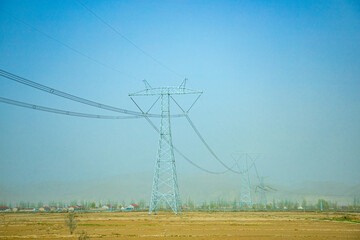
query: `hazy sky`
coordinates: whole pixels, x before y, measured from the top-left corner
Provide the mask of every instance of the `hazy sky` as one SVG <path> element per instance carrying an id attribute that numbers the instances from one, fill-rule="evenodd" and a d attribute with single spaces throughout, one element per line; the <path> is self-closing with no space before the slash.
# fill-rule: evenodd
<path id="1" fill-rule="evenodd" d="M 81 1 L 137 45 L 180 75 L 189 79 L 187 87 L 205 92 L 192 110 L 190 116 L 214 150 L 228 165 L 232 165 L 231 154 L 235 152 L 257 152 L 262 154 L 257 163 L 260 174 L 268 176 L 275 181 L 292 182 L 318 180 L 360 183 L 360 5 L 357 1 L 118 1 Z M 127 94 L 143 89 L 142 79 L 147 79 L 152 86 L 179 85 L 183 80 L 145 55 L 107 27 L 75 1 L 0 1 L 0 8 L 11 14 L 0 11 L 0 68 L 29 79 L 78 96 L 127 109 L 137 110 Z M 36 111 L 0 103 L 0 184 L 89 179 L 115 176 L 123 173 L 153 171 L 159 137 L 144 119 L 126 120 L 103 120 L 79 118 Z M 89 113 L 117 115 L 117 114 L 76 103 L 0 78 L 0 96 L 44 106 Z M 224 169 L 206 150 L 184 119 L 174 119 L 172 123 L 174 144 L 196 163 L 213 171 L 220 171 Z M 116 71 L 98 64 L 72 51 L 13 18 L 13 16 L 79 51 L 120 71 Z M 176 154 L 179 176 L 200 171 Z M 177 100 L 187 107 L 194 98 L 189 96 L 177 96 Z M 145 108 L 151 105 L 153 98 L 138 98 L 139 104 Z"/>

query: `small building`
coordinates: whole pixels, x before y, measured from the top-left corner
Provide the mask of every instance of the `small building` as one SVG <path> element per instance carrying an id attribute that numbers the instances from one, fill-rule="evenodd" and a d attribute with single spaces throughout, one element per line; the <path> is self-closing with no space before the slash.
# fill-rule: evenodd
<path id="1" fill-rule="evenodd" d="M 8 211 L 10 208 L 6 206 L 0 206 L 0 211 Z"/>
<path id="2" fill-rule="evenodd" d="M 50 211 L 56 211 L 58 209 L 57 206 L 51 206 L 49 207 Z"/>
<path id="3" fill-rule="evenodd" d="M 103 205 L 101 209 L 105 209 L 107 211 L 111 211 L 115 208 L 111 205 L 104 205 L 104 207 Z"/>
<path id="4" fill-rule="evenodd" d="M 85 207 L 83 206 L 77 206 L 76 209 L 76 211 L 84 211 L 85 209 Z"/>
<path id="5" fill-rule="evenodd" d="M 49 212 L 50 210 L 50 208 L 48 207 L 40 207 L 39 210 L 41 212 Z"/>
<path id="6" fill-rule="evenodd" d="M 22 211 L 27 212 L 35 212 L 36 209 L 34 208 L 26 208 Z"/>
<path id="7" fill-rule="evenodd" d="M 63 208 L 59 208 L 59 211 L 62 212 L 68 212 L 68 208 L 64 207 Z"/>
<path id="8" fill-rule="evenodd" d="M 84 211 L 85 209 L 85 207 L 83 206 L 69 206 L 68 209 L 68 211 Z"/>
<path id="9" fill-rule="evenodd" d="M 5 212 L 6 210 L 6 212 L 12 210 L 8 207 L 4 206 L 0 206 L 0 210 L 1 212 Z"/>
<path id="10" fill-rule="evenodd" d="M 68 211 L 71 212 L 75 211 L 77 207 L 78 206 L 68 206 Z"/>
<path id="11" fill-rule="evenodd" d="M 13 212 L 17 212 L 22 210 L 25 208 L 23 207 L 16 207 L 12 209 Z"/>
<path id="12" fill-rule="evenodd" d="M 134 210 L 139 209 L 139 205 L 135 204 L 133 204 L 129 205 L 126 209 L 127 210 Z"/>

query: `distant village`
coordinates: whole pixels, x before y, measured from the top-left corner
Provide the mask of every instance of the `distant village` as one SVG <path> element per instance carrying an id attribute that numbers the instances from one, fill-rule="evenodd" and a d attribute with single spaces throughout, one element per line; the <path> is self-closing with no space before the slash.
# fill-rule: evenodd
<path id="1" fill-rule="evenodd" d="M 135 211 L 140 209 L 139 205 L 135 204 L 131 204 L 125 207 L 120 205 L 116 207 L 111 205 L 104 205 L 100 207 L 94 207 L 90 208 L 83 206 L 71 206 L 65 207 L 49 206 L 45 206 L 37 208 L 33 208 L 17 207 L 12 208 L 5 206 L 0 206 L 0 212 L 78 212 L 82 211 L 97 212 L 106 212 L 127 211 Z"/>
<path id="2" fill-rule="evenodd" d="M 266 211 L 360 211 L 360 198 L 354 197 L 353 203 L 349 203 L 348 205 L 338 205 L 336 201 L 328 201 L 324 199 L 320 199 L 316 202 L 308 202 L 304 199 L 301 201 L 281 200 L 269 202 L 265 204 L 253 203 L 251 206 L 245 205 L 235 199 L 234 201 L 226 201 L 223 199 L 219 199 L 215 201 L 203 202 L 196 204 L 189 198 L 183 202 L 181 209 L 185 211 Z M 129 204 L 108 201 L 104 203 L 100 201 L 97 205 L 95 202 L 81 201 L 79 205 L 77 201 L 67 203 L 50 201 L 46 207 L 41 201 L 36 204 L 22 201 L 13 205 L 9 202 L 8 206 L 5 202 L 0 202 L 0 212 L 29 212 L 27 213 L 34 212 L 116 212 L 139 211 L 148 211 L 149 207 L 145 200 L 140 200 L 137 204 L 133 203 Z M 162 205 L 158 207 L 161 210 L 168 210 L 168 205 Z"/>

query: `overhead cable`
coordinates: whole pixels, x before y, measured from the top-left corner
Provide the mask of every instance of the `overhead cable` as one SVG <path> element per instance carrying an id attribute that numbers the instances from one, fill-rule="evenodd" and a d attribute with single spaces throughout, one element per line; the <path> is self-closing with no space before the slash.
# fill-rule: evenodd
<path id="1" fill-rule="evenodd" d="M 84 4 L 81 1 L 77 0 L 78 3 L 90 13 L 94 16 L 101 22 L 109 28 L 118 35 L 125 40 L 142 53 L 149 58 L 158 64 L 174 74 L 179 77 L 183 79 L 184 77 L 180 74 L 175 71 L 160 61 L 144 50 L 128 38 L 118 30 L 111 25 L 102 18 L 92 10 Z"/>
<path id="2" fill-rule="evenodd" d="M 195 101 L 194 101 L 187 111 L 187 114 L 189 112 L 198 100 L 201 96 L 203 94 L 199 94 Z"/>
<path id="3" fill-rule="evenodd" d="M 0 97 L 0 102 L 13 105 L 32 109 L 42 111 L 71 116 L 101 119 L 129 119 L 140 118 L 143 116 L 120 116 L 100 115 L 92 114 L 76 112 L 69 111 L 58 109 L 41 106 L 27 103 L 10 99 L 6 98 Z"/>
<path id="4" fill-rule="evenodd" d="M 185 155 L 176 147 L 173 144 L 172 148 L 173 146 L 174 151 L 184 158 L 184 159 L 192 165 L 201 170 L 208 173 L 213 174 L 223 174 L 229 171 L 231 169 L 224 170 L 226 171 L 218 172 L 212 171 L 204 168 L 200 166 L 191 160 Z M 144 117 L 154 130 L 159 134 L 160 134 L 160 131 L 150 119 L 143 111 L 138 105 L 132 97 L 131 99 L 138 108 L 140 111 L 144 113 Z M 165 140 L 168 144 L 172 144 L 168 141 L 170 140 L 165 139 Z"/>
<path id="5" fill-rule="evenodd" d="M 0 9 L 0 10 L 4 12 L 18 22 L 22 23 L 23 24 L 41 34 L 50 39 L 56 42 L 66 48 L 76 53 L 77 54 L 82 56 L 104 67 L 108 68 L 121 74 L 126 75 L 131 78 L 133 79 L 137 79 L 136 77 L 128 73 L 121 71 L 114 67 L 98 60 L 86 54 L 67 44 L 44 32 L 39 29 L 20 19 L 11 14 L 3 9 Z"/>
<path id="6" fill-rule="evenodd" d="M 141 116 L 145 115 L 143 113 L 125 109 L 123 109 L 111 106 L 93 101 L 89 100 L 69 94 L 41 84 L 32 81 L 21 77 L 1 69 L 0 70 L 0 76 L 1 76 L 10 80 L 15 81 L 20 83 L 40 90 L 61 97 L 74 101 L 95 107 L 111 111 L 137 116 Z M 161 117 L 161 115 L 159 114 L 145 114 L 149 117 Z M 179 117 L 183 116 L 182 114 L 179 114 L 175 115 L 170 116 L 172 117 Z"/>
<path id="7" fill-rule="evenodd" d="M 259 176 L 257 168 L 255 163 L 254 162 L 254 166 L 257 177 L 260 182 L 260 176 Z"/>
<path id="8" fill-rule="evenodd" d="M 242 174 L 242 172 L 236 171 L 231 168 L 224 163 L 215 153 L 208 144 L 202 136 L 186 112 L 184 110 L 177 102 L 172 96 L 170 96 L 172 99 L 183 112 L 186 118 L 190 125 L 197 135 L 202 142 L 214 158 L 222 165 L 227 169 L 232 172 L 240 174 Z"/>
<path id="9" fill-rule="evenodd" d="M 251 159 L 253 158 L 249 156 L 252 162 L 249 168 L 248 166 L 247 169 L 242 169 L 239 165 L 238 163 L 239 159 L 235 159 L 232 155 L 232 157 L 236 164 L 238 168 L 242 174 L 247 172 L 248 171 L 254 166 L 255 166 L 255 163 L 256 159 L 254 160 L 255 159 Z"/>

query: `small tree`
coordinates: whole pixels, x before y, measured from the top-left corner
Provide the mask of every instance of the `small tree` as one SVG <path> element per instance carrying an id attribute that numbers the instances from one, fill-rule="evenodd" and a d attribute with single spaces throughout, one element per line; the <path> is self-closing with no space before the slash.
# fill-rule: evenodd
<path id="1" fill-rule="evenodd" d="M 210 201 L 209 206 L 210 209 L 217 209 L 218 207 L 214 201 Z"/>
<path id="2" fill-rule="evenodd" d="M 281 199 L 278 203 L 278 207 L 281 209 L 283 209 L 285 205 L 284 201 L 282 200 Z"/>
<path id="3" fill-rule="evenodd" d="M 20 203 L 18 205 L 21 207 L 25 207 L 23 208 L 27 207 L 25 202 L 24 201 L 20 201 Z"/>
<path id="4" fill-rule="evenodd" d="M 43 202 L 39 201 L 41 202 L 38 202 L 37 206 L 38 208 L 43 207 L 44 203 L 43 205 Z"/>
<path id="5" fill-rule="evenodd" d="M 190 209 L 194 209 L 195 207 L 194 201 L 189 197 L 188 198 L 186 203 L 186 207 L 187 205 Z"/>
<path id="6" fill-rule="evenodd" d="M 63 208 L 65 205 L 63 201 L 59 201 L 57 205 L 59 207 Z"/>
<path id="7" fill-rule="evenodd" d="M 237 209 L 237 202 L 236 197 L 232 203 L 232 207 L 234 211 L 235 210 Z"/>
<path id="8" fill-rule="evenodd" d="M 337 207 L 337 202 L 335 201 L 331 202 L 329 202 L 329 207 L 335 210 L 337 210 L 338 206 Z"/>
<path id="9" fill-rule="evenodd" d="M 68 226 L 70 231 L 70 235 L 71 233 L 72 235 L 75 230 L 77 226 L 77 221 L 75 213 L 68 213 L 65 218 L 65 222 L 66 226 Z"/>
<path id="10" fill-rule="evenodd" d="M 318 201 L 317 208 L 322 211 L 323 210 L 328 210 L 329 208 L 329 204 L 326 200 L 322 199 L 319 199 Z"/>
<path id="11" fill-rule="evenodd" d="M 302 206 L 305 211 L 307 207 L 307 202 L 305 198 L 304 198 L 302 202 Z"/>
<path id="12" fill-rule="evenodd" d="M 138 204 L 141 209 L 144 209 L 146 206 L 146 201 L 142 199 L 142 200 L 139 201 Z"/>

